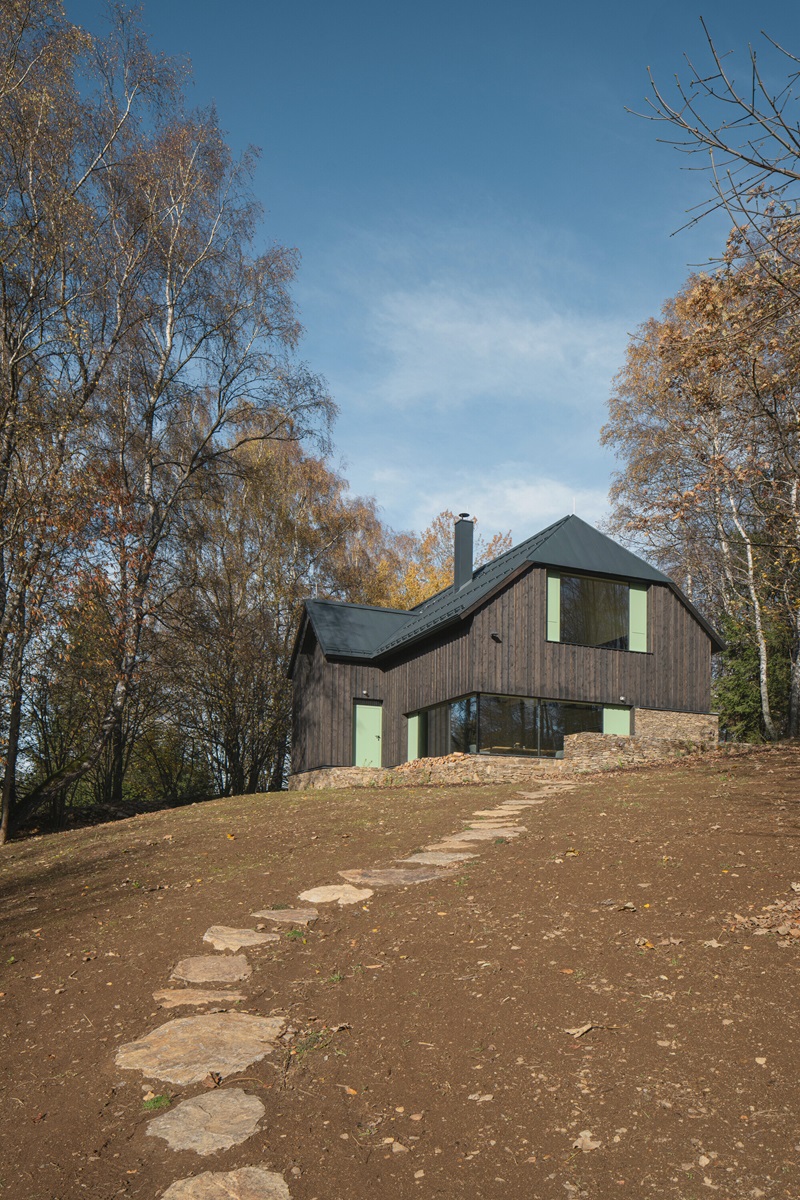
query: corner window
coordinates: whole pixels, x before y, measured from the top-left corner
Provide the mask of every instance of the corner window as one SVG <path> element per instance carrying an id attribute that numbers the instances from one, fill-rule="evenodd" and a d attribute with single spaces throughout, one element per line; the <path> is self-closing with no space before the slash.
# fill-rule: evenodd
<path id="1" fill-rule="evenodd" d="M 605 649 L 647 652 L 647 587 L 603 578 L 549 572 L 547 580 L 547 640 Z"/>

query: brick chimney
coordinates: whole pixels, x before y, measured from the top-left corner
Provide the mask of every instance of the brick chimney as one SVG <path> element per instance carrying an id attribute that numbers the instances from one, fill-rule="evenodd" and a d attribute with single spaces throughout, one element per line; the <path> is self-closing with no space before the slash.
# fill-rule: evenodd
<path id="1" fill-rule="evenodd" d="M 454 528 L 454 590 L 457 591 L 471 581 L 473 573 L 473 540 L 474 524 L 469 518 L 469 513 L 460 513 Z"/>

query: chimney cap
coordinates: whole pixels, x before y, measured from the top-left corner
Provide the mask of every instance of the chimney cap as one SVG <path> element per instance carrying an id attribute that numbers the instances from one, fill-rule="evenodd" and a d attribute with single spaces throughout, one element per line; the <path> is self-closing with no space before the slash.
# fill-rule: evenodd
<path id="1" fill-rule="evenodd" d="M 459 513 L 458 516 L 460 520 L 463 520 L 468 518 L 470 514 L 466 512 L 462 513 Z"/>

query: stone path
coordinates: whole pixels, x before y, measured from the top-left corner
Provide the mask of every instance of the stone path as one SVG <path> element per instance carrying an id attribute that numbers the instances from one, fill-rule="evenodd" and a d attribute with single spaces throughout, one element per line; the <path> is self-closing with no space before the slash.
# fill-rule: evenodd
<path id="1" fill-rule="evenodd" d="M 283 1017 L 262 1017 L 234 1011 L 233 1006 L 247 999 L 246 993 L 229 989 L 177 986 L 154 992 L 156 1003 L 162 1008 L 213 1005 L 212 1012 L 172 1019 L 118 1050 L 115 1063 L 123 1069 L 139 1071 L 146 1079 L 170 1082 L 186 1088 L 212 1079 L 215 1084 L 271 1054 L 287 1024 Z M 528 832 L 518 817 L 557 795 L 574 789 L 575 784 L 546 782 L 535 792 L 518 792 L 519 799 L 474 812 L 466 828 L 394 862 L 401 865 L 358 868 L 338 872 L 345 882 L 314 887 L 301 892 L 297 898 L 307 906 L 256 910 L 252 916 L 283 925 L 309 927 L 319 919 L 320 912 L 310 905 L 336 904 L 341 907 L 370 900 L 376 888 L 416 885 L 452 877 L 459 864 L 477 858 L 486 843 L 504 842 Z M 146 1135 L 164 1140 L 173 1151 L 188 1150 L 205 1157 L 244 1143 L 257 1132 L 267 1110 L 260 1099 L 240 1088 L 219 1088 L 186 1098 L 149 1122 Z M 280 940 L 279 933 L 214 925 L 207 930 L 202 939 L 220 953 L 189 957 L 176 964 L 170 979 L 184 984 L 231 984 L 248 979 L 253 971 L 246 957 L 234 952 L 246 946 L 255 950 Z M 206 1171 L 171 1183 L 161 1200 L 292 1200 L 283 1176 L 257 1164 L 231 1171 Z"/>

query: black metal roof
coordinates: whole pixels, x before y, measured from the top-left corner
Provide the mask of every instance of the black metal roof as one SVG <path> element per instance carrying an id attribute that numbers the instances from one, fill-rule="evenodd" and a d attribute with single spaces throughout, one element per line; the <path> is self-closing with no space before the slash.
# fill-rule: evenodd
<path id="1" fill-rule="evenodd" d="M 372 607 L 325 600 L 306 600 L 307 614 L 325 656 L 375 659 L 415 642 L 456 621 L 478 606 L 508 580 L 532 564 L 669 586 L 708 634 L 716 651 L 725 647 L 717 633 L 670 578 L 575 515 L 565 517 L 475 570 L 471 580 L 456 591 L 452 585 L 408 611 Z"/>
<path id="2" fill-rule="evenodd" d="M 330 600 L 310 599 L 305 601 L 306 612 L 322 649 L 326 655 L 369 659 L 373 657 L 377 646 L 394 635 L 397 629 L 408 621 L 410 614 L 408 610 L 397 610 Z"/>

